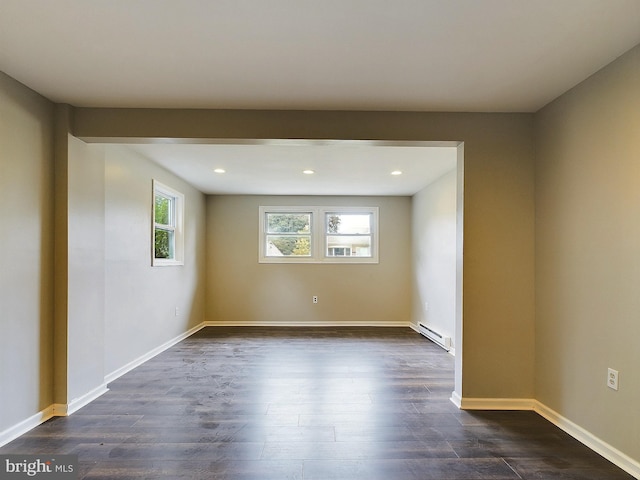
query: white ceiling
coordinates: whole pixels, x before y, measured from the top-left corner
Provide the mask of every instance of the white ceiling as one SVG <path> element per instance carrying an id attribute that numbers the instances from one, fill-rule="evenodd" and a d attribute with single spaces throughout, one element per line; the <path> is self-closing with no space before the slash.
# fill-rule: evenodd
<path id="1" fill-rule="evenodd" d="M 158 163 L 207 194 L 332 195 L 392 195 L 411 196 L 439 177 L 456 167 L 457 150 L 455 146 L 444 146 L 356 141 L 280 141 L 256 144 L 224 144 L 220 145 L 182 144 L 138 144 L 125 146 Z M 219 175 L 213 171 L 217 168 L 223 168 L 227 172 Z M 314 170 L 314 175 L 303 174 L 304 169 Z M 395 170 L 402 170 L 402 175 L 396 176 L 390 174 Z"/>
<path id="2" fill-rule="evenodd" d="M 73 0 L 0 0 L 0 70 L 55 101 L 79 106 L 377 110 L 466 111 L 503 111 L 534 112 L 640 42 L 640 0 L 345 0 L 123 0 L 101 1 Z"/>
<path id="3" fill-rule="evenodd" d="M 263 109 L 534 112 L 640 42 L 640 0 L 279 0 L 0 0 L 0 70 L 52 100 L 76 106 Z M 248 146 L 143 145 L 134 147 L 207 192 L 298 193 L 304 184 L 304 192 L 396 192 L 397 183 L 408 183 L 397 191 L 415 191 L 417 177 L 423 180 L 442 171 L 437 161 L 426 158 L 445 153 L 416 147 L 316 145 Z M 225 162 L 228 172 L 223 178 L 210 175 L 210 164 Z M 319 173 L 303 180 L 297 176 L 301 166 L 312 165 Z M 398 164 L 407 174 L 391 179 L 386 174 L 392 165 Z M 417 171 L 432 166 L 436 173 Z"/>

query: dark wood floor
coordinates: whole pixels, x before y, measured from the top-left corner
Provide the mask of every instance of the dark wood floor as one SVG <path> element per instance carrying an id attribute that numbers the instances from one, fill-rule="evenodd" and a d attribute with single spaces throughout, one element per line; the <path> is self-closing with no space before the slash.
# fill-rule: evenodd
<path id="1" fill-rule="evenodd" d="M 112 383 L 109 392 L 68 418 L 54 418 L 1 449 L 0 454 L 17 453 L 78 454 L 81 479 L 227 479 L 237 480 L 328 479 L 368 480 L 575 479 L 612 480 L 632 478 L 533 412 L 460 412 L 449 400 L 453 387 L 453 357 L 408 328 L 368 328 L 207 328 Z"/>

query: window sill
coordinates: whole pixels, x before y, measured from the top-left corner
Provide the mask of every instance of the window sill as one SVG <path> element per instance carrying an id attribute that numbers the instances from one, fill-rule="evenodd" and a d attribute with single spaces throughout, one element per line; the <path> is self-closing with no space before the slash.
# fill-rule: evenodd
<path id="1" fill-rule="evenodd" d="M 277 257 L 273 258 L 259 258 L 259 264 L 327 264 L 336 265 L 343 264 L 347 265 L 364 264 L 379 264 L 379 260 L 376 258 L 346 258 L 342 257 L 333 259 L 334 258 L 328 258 L 320 260 L 313 258 L 288 258 Z"/>
<path id="2" fill-rule="evenodd" d="M 152 264 L 153 267 L 174 266 L 183 266 L 185 261 L 173 260 L 157 259 L 153 259 Z"/>

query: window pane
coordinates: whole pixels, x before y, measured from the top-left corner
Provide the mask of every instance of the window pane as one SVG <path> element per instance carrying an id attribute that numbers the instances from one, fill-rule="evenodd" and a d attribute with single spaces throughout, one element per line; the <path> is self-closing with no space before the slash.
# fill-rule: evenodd
<path id="1" fill-rule="evenodd" d="M 306 233 L 310 232 L 311 214 L 309 213 L 267 213 L 267 233 L 289 233 L 291 234 Z"/>
<path id="2" fill-rule="evenodd" d="M 348 235 L 365 234 L 363 235 L 371 234 L 371 216 L 369 213 L 363 214 L 353 214 L 331 213 L 326 213 L 326 233 L 331 234 L 344 234 Z"/>
<path id="3" fill-rule="evenodd" d="M 306 257 L 311 256 L 311 244 L 309 235 L 288 235 L 284 236 L 274 235 L 268 235 L 266 239 L 266 256 L 270 257 L 283 256 L 304 256 Z"/>
<path id="4" fill-rule="evenodd" d="M 154 219 L 156 224 L 170 225 L 171 219 L 171 214 L 170 216 L 172 202 L 170 198 L 166 196 L 159 194 L 155 194 L 155 200 Z"/>
<path id="5" fill-rule="evenodd" d="M 170 259 L 174 259 L 173 244 L 174 244 L 173 240 L 174 232 L 158 228 L 155 228 L 154 245 L 155 243 L 155 258 Z"/>
<path id="6" fill-rule="evenodd" d="M 335 236 L 331 235 L 327 237 L 327 256 L 340 256 L 363 257 L 372 257 L 371 240 L 371 236 L 367 235 L 347 236 Z"/>

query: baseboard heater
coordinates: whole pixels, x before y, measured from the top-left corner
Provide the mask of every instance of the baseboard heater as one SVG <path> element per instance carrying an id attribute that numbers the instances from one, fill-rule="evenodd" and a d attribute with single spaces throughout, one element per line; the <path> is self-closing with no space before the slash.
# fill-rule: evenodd
<path id="1" fill-rule="evenodd" d="M 421 334 L 444 349 L 448 352 L 451 348 L 451 338 L 440 334 L 432 329 L 426 326 L 419 322 L 419 330 Z"/>

